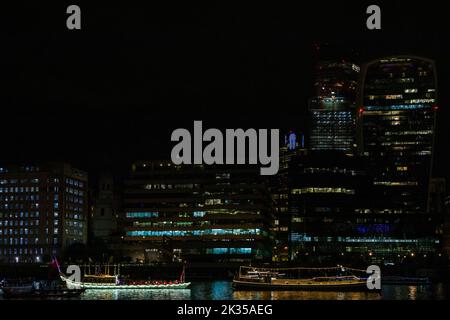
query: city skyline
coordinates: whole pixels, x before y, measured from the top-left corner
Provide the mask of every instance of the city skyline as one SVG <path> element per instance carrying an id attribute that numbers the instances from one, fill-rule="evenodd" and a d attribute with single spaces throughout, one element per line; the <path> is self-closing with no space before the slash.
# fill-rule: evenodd
<path id="1" fill-rule="evenodd" d="M 0 93 L 5 109 L 2 125 L 7 132 L 13 132 L 15 123 L 21 123 L 22 130 L 5 142 L 6 155 L 3 161 L 24 162 L 36 160 L 64 160 L 91 172 L 106 170 L 125 172 L 133 161 L 141 159 L 167 159 L 170 154 L 170 133 L 177 127 L 188 127 L 195 120 L 203 120 L 208 127 L 275 128 L 308 130 L 308 101 L 313 96 L 314 68 L 320 60 L 347 58 L 359 64 L 387 56 L 402 54 L 422 56 L 436 61 L 440 110 L 438 120 L 435 164 L 437 176 L 449 177 L 448 156 L 445 151 L 445 141 L 450 129 L 445 124 L 448 118 L 447 76 L 450 71 L 443 13 L 437 4 L 418 9 L 415 5 L 401 6 L 401 1 L 383 5 L 383 30 L 370 32 L 365 27 L 365 5 L 361 3 L 345 7 L 330 3 L 325 10 L 318 5 L 311 5 L 308 9 L 311 15 L 297 17 L 301 12 L 261 6 L 254 12 L 248 8 L 235 12 L 219 5 L 188 10 L 197 18 L 193 20 L 162 5 L 153 7 L 145 13 L 135 9 L 127 9 L 127 14 L 116 20 L 110 20 L 120 14 L 120 8 L 111 5 L 101 11 L 91 6 L 84 6 L 86 27 L 77 34 L 67 32 L 64 24 L 57 28 L 60 6 L 37 5 L 20 14 L 18 19 L 4 18 L 16 32 L 4 34 L 4 39 L 11 49 L 2 53 L 7 64 L 3 75 L 5 85 Z M 318 19 L 322 22 L 313 29 L 307 27 Z M 356 19 L 342 19 L 345 15 Z"/>
<path id="2" fill-rule="evenodd" d="M 50 300 L 58 300 L 63 315 L 74 308 L 83 316 L 83 300 L 144 300 L 143 312 L 162 305 L 162 315 L 213 317 L 213 316 L 269 316 L 283 310 L 293 315 L 303 308 L 301 300 L 325 300 L 324 308 L 314 302 L 313 313 L 360 317 L 374 308 L 360 303 L 385 300 L 436 300 L 450 299 L 450 44 L 447 6 L 441 2 L 413 3 L 405 0 L 310 1 L 293 3 L 145 3 L 23 2 L 2 6 L 0 11 L 0 305 L 8 300 L 39 300 L 53 310 Z M 332 300 L 353 300 L 364 308 L 360 312 Z M 138 310 L 120 303 L 116 307 L 129 315 Z M 293 300 L 294 313 L 276 300 Z M 32 310 L 12 303 L 13 313 Z"/>

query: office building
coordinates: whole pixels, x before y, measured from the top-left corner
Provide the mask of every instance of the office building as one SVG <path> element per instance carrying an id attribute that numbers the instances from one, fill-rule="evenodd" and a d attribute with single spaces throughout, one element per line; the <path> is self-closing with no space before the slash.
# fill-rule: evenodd
<path id="1" fill-rule="evenodd" d="M 361 96 L 362 103 L 359 110 L 358 121 L 360 128 L 360 153 L 367 158 L 369 173 L 373 176 L 378 198 L 382 200 L 379 210 L 394 214 L 425 213 L 427 208 L 430 181 L 437 107 L 436 78 L 435 66 L 433 61 L 422 58 L 405 56 L 386 58 L 373 61 L 367 64 L 364 69 Z"/>
<path id="2" fill-rule="evenodd" d="M 40 263 L 49 260 L 51 256 L 61 254 L 65 248 L 75 243 L 86 243 L 87 237 L 87 187 L 88 178 L 87 174 L 66 164 L 46 164 L 38 166 L 0 166 L 0 262 L 7 263 Z"/>
<path id="3" fill-rule="evenodd" d="M 328 151 L 332 150 L 353 153 L 355 148 L 355 124 L 356 106 L 357 86 L 360 68 L 355 64 L 344 61 L 328 61 L 319 63 L 316 69 L 316 77 L 314 85 L 315 96 L 309 100 L 309 107 L 311 124 L 309 148 L 314 151 L 323 150 Z"/>
<path id="4" fill-rule="evenodd" d="M 397 252 L 399 258 L 419 252 L 426 254 L 435 252 L 439 249 L 440 241 L 436 234 L 440 222 L 438 216 L 430 214 L 429 209 L 436 203 L 429 201 L 436 116 L 437 111 L 436 72 L 434 62 L 428 59 L 408 56 L 398 56 L 373 60 L 363 67 L 363 71 L 358 114 L 358 149 L 366 165 L 366 170 L 372 181 L 372 200 L 362 212 L 373 221 L 390 221 L 384 226 L 391 230 L 387 236 L 372 239 L 376 243 L 380 243 L 379 249 L 386 254 Z M 384 241 L 386 246 L 381 246 Z"/>
<path id="5" fill-rule="evenodd" d="M 270 250 L 268 228 L 271 203 L 266 185 L 262 181 L 257 167 L 232 166 L 175 165 L 168 161 L 143 161 L 134 164 L 128 178 L 124 181 L 125 187 L 123 198 L 124 210 L 122 221 L 124 244 L 133 244 L 141 249 L 142 255 L 139 260 L 148 261 L 170 260 L 242 261 L 270 259 Z"/>

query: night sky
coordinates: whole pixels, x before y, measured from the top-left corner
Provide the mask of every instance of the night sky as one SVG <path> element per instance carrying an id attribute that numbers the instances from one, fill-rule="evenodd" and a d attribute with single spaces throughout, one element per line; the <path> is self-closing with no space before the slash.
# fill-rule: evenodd
<path id="1" fill-rule="evenodd" d="M 132 160 L 170 158 L 170 133 L 178 127 L 192 128 L 193 120 L 203 120 L 204 127 L 305 129 L 307 124 L 307 101 L 312 91 L 314 65 L 319 58 L 351 58 L 358 62 L 365 62 L 377 57 L 395 54 L 412 54 L 435 59 L 437 63 L 440 107 L 437 134 L 435 175 L 450 177 L 449 156 L 445 154 L 450 128 L 447 124 L 449 118 L 450 30 L 445 3 L 427 1 L 425 5 L 414 5 L 407 1 L 323 1 L 293 6 L 271 4 L 231 5 L 224 1 L 220 3 L 151 5 L 128 1 L 121 5 L 106 3 L 93 5 L 92 1 L 51 4 L 33 3 L 2 8 L 0 16 L 1 54 L 0 121 L 2 136 L 1 162 L 27 162 L 43 160 L 63 160 L 94 173 L 104 170 L 119 171 L 129 167 Z M 377 3 L 382 8 L 382 31 L 366 30 L 366 6 Z M 82 31 L 66 30 L 66 6 L 77 3 L 82 9 Z M 313 44 L 320 44 L 322 50 L 318 53 Z"/>

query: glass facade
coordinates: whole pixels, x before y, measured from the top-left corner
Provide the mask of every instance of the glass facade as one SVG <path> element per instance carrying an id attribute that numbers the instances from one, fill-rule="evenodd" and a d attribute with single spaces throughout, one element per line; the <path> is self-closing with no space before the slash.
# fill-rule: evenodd
<path id="1" fill-rule="evenodd" d="M 358 78 L 360 69 L 357 65 L 343 61 L 320 62 L 316 70 L 315 91 L 315 96 L 309 102 L 309 106 L 311 121 L 310 150 L 335 150 L 352 153 L 354 149 L 355 139 L 355 110 Z"/>
<path id="2" fill-rule="evenodd" d="M 362 106 L 359 111 L 359 120 L 362 130 L 361 153 L 367 158 L 368 170 L 373 177 L 373 182 L 376 192 L 383 201 L 380 205 L 404 213 L 422 213 L 426 211 L 431 169 L 431 165 L 437 106 L 436 90 L 437 86 L 434 63 L 427 59 L 412 57 L 391 57 L 370 62 L 365 71 L 362 89 Z"/>

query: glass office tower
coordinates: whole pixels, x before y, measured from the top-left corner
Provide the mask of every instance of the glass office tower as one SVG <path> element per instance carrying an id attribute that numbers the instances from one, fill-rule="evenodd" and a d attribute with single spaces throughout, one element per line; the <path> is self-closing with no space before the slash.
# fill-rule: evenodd
<path id="1" fill-rule="evenodd" d="M 430 180 L 437 105 L 436 100 L 436 73 L 433 61 L 422 58 L 405 56 L 380 59 L 370 62 L 364 70 L 362 89 L 362 105 L 359 109 L 359 121 L 362 131 L 361 152 L 368 160 L 368 168 L 374 179 L 373 184 L 382 201 L 378 209 L 390 213 L 410 213 L 425 212 L 427 205 L 428 189 Z"/>
<path id="2" fill-rule="evenodd" d="M 318 64 L 316 72 L 315 89 L 315 96 L 309 102 L 309 107 L 311 119 L 310 149 L 314 151 L 331 150 L 349 153 L 353 153 L 355 140 L 355 118 L 357 86 L 360 68 L 355 64 L 343 61 L 333 61 L 329 62 L 322 62 Z"/>
<path id="3" fill-rule="evenodd" d="M 386 231 L 371 240 L 380 245 L 375 253 L 384 255 L 395 254 L 400 258 L 410 255 L 416 257 L 418 253 L 428 254 L 438 251 L 440 241 L 436 235 L 438 224 L 437 218 L 427 211 L 430 184 L 437 105 L 436 74 L 434 62 L 428 59 L 408 56 L 396 56 L 373 61 L 364 66 L 361 90 L 361 104 L 358 111 L 359 150 L 366 165 L 366 170 L 372 181 L 371 200 L 366 207 L 359 212 L 365 216 L 366 224 L 372 224 L 376 221 L 383 223 Z M 380 244 L 387 241 L 391 245 L 385 246 Z"/>

